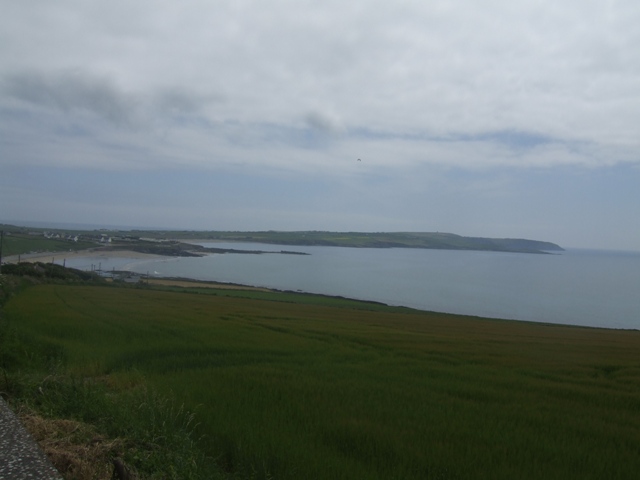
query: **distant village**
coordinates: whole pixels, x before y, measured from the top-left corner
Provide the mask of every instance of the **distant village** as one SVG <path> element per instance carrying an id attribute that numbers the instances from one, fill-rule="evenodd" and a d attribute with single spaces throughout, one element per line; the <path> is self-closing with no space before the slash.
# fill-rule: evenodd
<path id="1" fill-rule="evenodd" d="M 55 239 L 66 240 L 76 242 L 81 238 L 80 235 L 62 234 L 53 232 L 49 232 L 45 231 L 46 232 L 29 232 L 29 235 L 38 236 L 42 235 L 48 239 Z M 108 242 L 111 242 L 111 238 L 109 236 Z M 97 241 L 102 241 L 102 238 Z"/>
<path id="2" fill-rule="evenodd" d="M 66 241 L 75 243 L 80 242 L 90 242 L 104 245 L 108 245 L 114 243 L 141 242 L 151 242 L 158 243 L 168 241 L 164 239 L 141 238 L 141 237 L 130 235 L 113 235 L 105 233 L 95 232 L 88 232 L 80 234 L 74 233 L 66 233 L 58 231 L 30 231 L 26 232 L 29 236 L 40 237 L 53 240 Z M 143 283 L 145 280 L 145 276 L 138 273 L 126 271 L 105 271 L 101 269 L 99 265 L 91 265 L 91 271 L 99 276 L 110 279 L 123 281 L 126 283 Z M 42 269 L 42 267 L 36 265 L 35 270 Z"/>

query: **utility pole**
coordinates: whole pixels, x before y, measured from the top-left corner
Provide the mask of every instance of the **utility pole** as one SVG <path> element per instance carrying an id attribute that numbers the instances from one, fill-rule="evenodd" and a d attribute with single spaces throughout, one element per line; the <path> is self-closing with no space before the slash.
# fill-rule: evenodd
<path id="1" fill-rule="evenodd" d="M 2 250 L 4 231 L 2 230 L 0 230 L 0 273 L 1 275 L 2 259 Z"/>

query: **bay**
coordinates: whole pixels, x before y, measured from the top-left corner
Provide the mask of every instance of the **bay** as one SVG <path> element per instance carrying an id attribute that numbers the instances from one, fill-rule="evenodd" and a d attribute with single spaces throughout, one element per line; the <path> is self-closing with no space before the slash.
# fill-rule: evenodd
<path id="1" fill-rule="evenodd" d="M 598 327 L 640 329 L 640 253 L 573 249 L 557 254 L 542 255 L 513 253 L 392 248 L 384 249 L 275 245 L 244 243 L 216 242 L 200 244 L 211 247 L 271 251 L 265 254 L 217 254 L 196 258 L 171 258 L 129 262 L 124 268 L 140 273 L 158 276 L 174 276 L 340 296 L 426 310 L 486 317 Z M 310 255 L 278 254 L 282 250 L 304 252 Z M 102 269 L 112 269 L 110 263 L 102 258 Z M 119 264 L 115 268 L 123 268 L 123 261 L 114 259 Z"/>

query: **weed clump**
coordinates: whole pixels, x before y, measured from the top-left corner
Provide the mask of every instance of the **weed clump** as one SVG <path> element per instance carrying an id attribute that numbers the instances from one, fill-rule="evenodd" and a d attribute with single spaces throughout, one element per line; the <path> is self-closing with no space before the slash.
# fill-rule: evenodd
<path id="1" fill-rule="evenodd" d="M 136 478 L 190 479 L 221 478 L 210 460 L 199 449 L 194 440 L 195 414 L 175 402 L 152 391 L 142 384 L 128 390 L 115 390 L 108 386 L 108 378 L 94 379 L 80 379 L 64 374 L 50 375 L 42 379 L 33 374 L 23 374 L 19 380 L 15 378 L 9 386 L 10 400 L 25 425 L 66 480 L 108 478 L 114 467 L 114 460 L 119 459 Z"/>
<path id="2" fill-rule="evenodd" d="M 38 443 L 57 470 L 63 474 L 66 480 L 76 480 L 109 478 L 112 472 L 111 461 L 125 450 L 125 442 L 119 438 L 110 438 L 99 433 L 93 425 L 74 420 L 45 418 L 24 405 L 17 414 L 25 427 Z"/>

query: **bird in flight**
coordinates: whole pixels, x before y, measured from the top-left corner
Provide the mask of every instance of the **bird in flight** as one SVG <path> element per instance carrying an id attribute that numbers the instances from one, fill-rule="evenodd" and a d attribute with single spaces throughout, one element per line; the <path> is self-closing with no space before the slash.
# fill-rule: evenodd
<path id="1" fill-rule="evenodd" d="M 359 158 L 356 160 L 360 162 L 362 160 Z"/>

